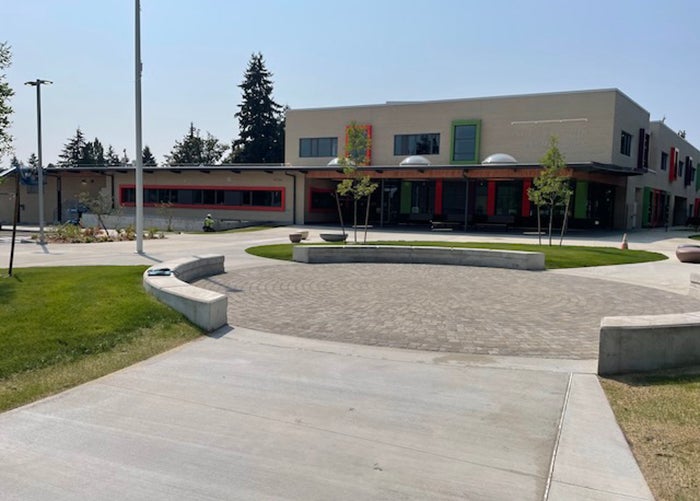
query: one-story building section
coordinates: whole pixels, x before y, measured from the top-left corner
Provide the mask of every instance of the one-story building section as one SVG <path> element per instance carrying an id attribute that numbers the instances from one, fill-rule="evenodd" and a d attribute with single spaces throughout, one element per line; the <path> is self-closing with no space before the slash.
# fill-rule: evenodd
<path id="1" fill-rule="evenodd" d="M 147 222 L 161 220 L 166 202 L 170 216 L 182 221 L 200 221 L 207 212 L 219 219 L 305 224 L 338 222 L 334 190 L 343 175 L 334 159 L 343 154 L 348 126 L 353 123 L 363 126 L 371 140 L 366 164 L 358 167 L 380 185 L 370 201 L 370 223 L 380 226 L 445 223 L 460 227 L 480 227 L 492 224 L 525 227 L 535 226 L 535 209 L 526 197 L 552 135 L 556 136 L 566 160 L 574 194 L 570 210 L 570 227 L 622 229 L 683 224 L 700 210 L 698 163 L 700 152 L 662 121 L 650 121 L 649 113 L 617 89 L 570 92 L 298 110 L 287 111 L 285 165 L 154 166 L 144 169 L 144 212 Z M 45 219 L 51 222 L 66 222 L 76 210 L 78 194 L 108 192 L 124 218 L 134 217 L 134 169 L 130 166 L 111 167 L 46 168 Z M 36 185 L 22 186 L 21 222 L 37 223 Z M 0 220 L 11 220 L 12 183 L 0 184 Z M 350 203 L 342 204 L 346 216 L 350 215 Z"/>

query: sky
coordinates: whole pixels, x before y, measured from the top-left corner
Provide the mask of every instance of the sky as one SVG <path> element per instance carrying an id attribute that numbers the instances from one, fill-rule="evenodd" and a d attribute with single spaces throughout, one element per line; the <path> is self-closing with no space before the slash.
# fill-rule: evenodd
<path id="1" fill-rule="evenodd" d="M 190 124 L 228 144 L 238 136 L 236 113 L 241 102 L 240 84 L 252 53 L 262 53 L 274 84 L 273 99 L 293 109 L 371 104 L 405 100 L 422 101 L 609 88 L 618 88 L 673 130 L 685 130 L 689 141 L 700 148 L 700 101 L 698 97 L 700 39 L 697 26 L 700 4 L 697 0 L 588 0 L 584 2 L 555 1 L 395 0 L 255 0 L 141 0 L 141 25 L 143 141 L 160 162 L 185 135 Z M 43 164 L 55 163 L 64 145 L 79 127 L 88 140 L 97 139 L 134 159 L 135 153 L 134 0 L 2 0 L 0 38 L 12 48 L 12 66 L 5 70 L 5 77 L 16 93 L 11 102 L 15 154 L 23 162 L 37 150 L 36 89 L 23 83 L 38 78 L 54 81 L 41 89 Z M 2 158 L 0 166 L 9 166 L 9 158 Z"/>

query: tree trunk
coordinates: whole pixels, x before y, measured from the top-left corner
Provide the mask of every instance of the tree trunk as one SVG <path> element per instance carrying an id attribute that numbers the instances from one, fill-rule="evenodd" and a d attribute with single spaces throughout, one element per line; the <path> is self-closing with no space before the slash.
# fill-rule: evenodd
<path id="1" fill-rule="evenodd" d="M 539 245 L 542 245 L 541 238 L 541 209 L 540 205 L 537 205 L 537 227 L 538 239 Z"/>
<path id="2" fill-rule="evenodd" d="M 345 236 L 345 232 L 344 223 L 342 215 L 342 212 L 339 200 L 339 195 L 336 190 L 334 194 L 337 206 L 339 217 L 340 222 L 343 235 Z"/>
<path id="3" fill-rule="evenodd" d="M 357 244 L 357 212 L 358 208 L 357 206 L 358 200 L 354 198 L 353 211 L 353 219 L 354 239 L 354 243 Z"/>
<path id="4" fill-rule="evenodd" d="M 568 221 L 568 214 L 570 203 L 571 197 L 569 196 L 566 201 L 565 208 L 565 212 L 564 219 L 562 225 L 560 239 L 559 246 L 562 246 L 563 241 L 563 237 L 565 233 L 567 227 Z"/>
<path id="5" fill-rule="evenodd" d="M 367 242 L 368 223 L 370 207 L 370 202 L 371 194 L 367 196 L 365 220 L 364 236 L 363 243 L 366 244 Z"/>
<path id="6" fill-rule="evenodd" d="M 548 232 L 549 246 L 552 246 L 552 237 L 553 221 L 554 203 L 552 202 L 549 207 L 550 208 L 549 221 L 548 228 Z"/>

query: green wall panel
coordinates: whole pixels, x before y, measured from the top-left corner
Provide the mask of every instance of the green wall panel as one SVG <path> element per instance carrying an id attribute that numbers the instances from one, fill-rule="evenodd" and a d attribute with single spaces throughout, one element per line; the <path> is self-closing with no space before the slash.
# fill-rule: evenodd
<path id="1" fill-rule="evenodd" d="M 584 181 L 576 180 L 575 197 L 574 218 L 581 219 L 585 219 L 587 216 L 588 194 L 588 182 Z"/>

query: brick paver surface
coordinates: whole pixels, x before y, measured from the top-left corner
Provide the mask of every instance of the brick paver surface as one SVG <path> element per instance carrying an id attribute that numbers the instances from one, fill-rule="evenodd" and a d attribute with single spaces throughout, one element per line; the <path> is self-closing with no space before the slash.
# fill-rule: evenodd
<path id="1" fill-rule="evenodd" d="M 533 272 L 487 268 L 427 265 L 373 264 L 340 264 L 318 265 L 296 264 L 267 266 L 238 270 L 197 282 L 199 286 L 227 293 L 229 297 L 228 319 L 230 324 L 274 333 L 363 344 L 415 349 L 478 354 L 531 356 L 554 358 L 590 359 L 597 357 L 599 327 L 602 316 L 698 311 L 698 302 L 689 297 L 644 287 L 544 272 Z"/>

